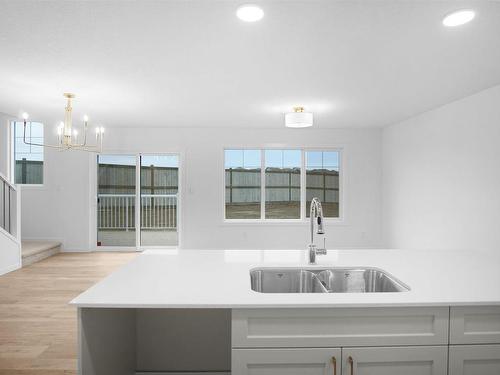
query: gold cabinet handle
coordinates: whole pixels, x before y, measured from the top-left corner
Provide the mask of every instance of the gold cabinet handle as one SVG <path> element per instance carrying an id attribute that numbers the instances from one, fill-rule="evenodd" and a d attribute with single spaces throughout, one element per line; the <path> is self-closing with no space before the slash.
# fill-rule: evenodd
<path id="1" fill-rule="evenodd" d="M 332 356 L 332 360 L 331 358 L 333 370 L 333 375 L 337 375 L 337 361 L 335 356 Z"/>
<path id="2" fill-rule="evenodd" d="M 348 358 L 348 362 L 350 366 L 350 375 L 354 375 L 354 361 L 352 357 L 350 355 Z"/>

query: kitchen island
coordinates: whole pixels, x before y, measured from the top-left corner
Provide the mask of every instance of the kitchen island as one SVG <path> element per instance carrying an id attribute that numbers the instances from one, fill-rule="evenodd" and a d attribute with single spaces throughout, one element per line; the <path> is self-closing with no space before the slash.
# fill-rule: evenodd
<path id="1" fill-rule="evenodd" d="M 78 308 L 80 340 L 79 364 L 82 375 L 202 373 L 243 375 L 320 374 L 431 374 L 435 375 L 500 374 L 500 257 L 496 254 L 468 251 L 331 250 L 313 266 L 307 264 L 305 251 L 293 250 L 202 250 L 157 250 L 144 253 L 70 302 Z M 409 291 L 390 293 L 259 293 L 251 290 L 250 271 L 258 267 L 291 268 L 373 267 L 384 270 L 408 286 Z"/>

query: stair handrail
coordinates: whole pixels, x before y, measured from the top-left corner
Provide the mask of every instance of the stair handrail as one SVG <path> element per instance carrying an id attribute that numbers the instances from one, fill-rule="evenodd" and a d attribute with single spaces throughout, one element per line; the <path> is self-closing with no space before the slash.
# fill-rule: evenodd
<path id="1" fill-rule="evenodd" d="M 13 240 L 19 243 L 21 242 L 21 222 L 20 217 L 21 207 L 20 191 L 16 185 L 10 182 L 8 178 L 0 172 L 0 183 L 9 188 L 15 195 L 14 200 L 13 206 L 9 200 L 9 224 L 8 228 L 4 228 L 0 225 L 0 231 Z M 5 205 L 2 209 L 5 211 L 6 207 Z M 5 190 L 2 190 L 4 195 L 5 195 Z M 4 215 L 4 212 L 1 212 L 0 214 Z M 5 221 L 4 224 L 5 227 Z"/>
<path id="2" fill-rule="evenodd" d="M 16 184 L 11 183 L 7 177 L 3 174 L 0 171 L 0 180 L 1 180 L 11 187 L 13 190 L 17 191 L 18 189 Z"/>

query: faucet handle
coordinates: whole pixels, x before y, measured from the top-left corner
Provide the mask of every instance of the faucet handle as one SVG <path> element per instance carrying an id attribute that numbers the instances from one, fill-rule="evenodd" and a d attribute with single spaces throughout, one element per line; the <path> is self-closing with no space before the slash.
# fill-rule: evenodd
<path id="1" fill-rule="evenodd" d="M 325 255 L 327 254 L 326 243 L 326 239 L 324 236 L 323 241 L 323 248 L 318 248 L 316 249 L 316 253 L 319 255 Z"/>
<path id="2" fill-rule="evenodd" d="M 323 237 L 323 249 L 326 249 L 326 237 Z"/>

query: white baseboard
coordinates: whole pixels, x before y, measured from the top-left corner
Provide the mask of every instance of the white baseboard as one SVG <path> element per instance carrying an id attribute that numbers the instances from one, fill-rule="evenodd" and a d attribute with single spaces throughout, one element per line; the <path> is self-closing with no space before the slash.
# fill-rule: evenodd
<path id="1" fill-rule="evenodd" d="M 209 371 L 205 372 L 136 372 L 135 375 L 231 375 L 231 372 L 212 372 Z"/>
<path id="2" fill-rule="evenodd" d="M 91 250 L 86 248 L 87 249 L 81 248 L 75 248 L 67 249 L 65 248 L 61 250 L 61 253 L 87 253 L 92 252 Z"/>
<path id="3" fill-rule="evenodd" d="M 100 247 L 96 247 L 92 250 L 90 251 L 95 252 L 130 252 L 132 253 L 137 252 L 141 252 L 135 247 L 124 247 L 118 246 L 114 247 L 110 246 L 104 246 Z M 186 375 L 189 375 L 189 373 L 186 373 Z"/>

